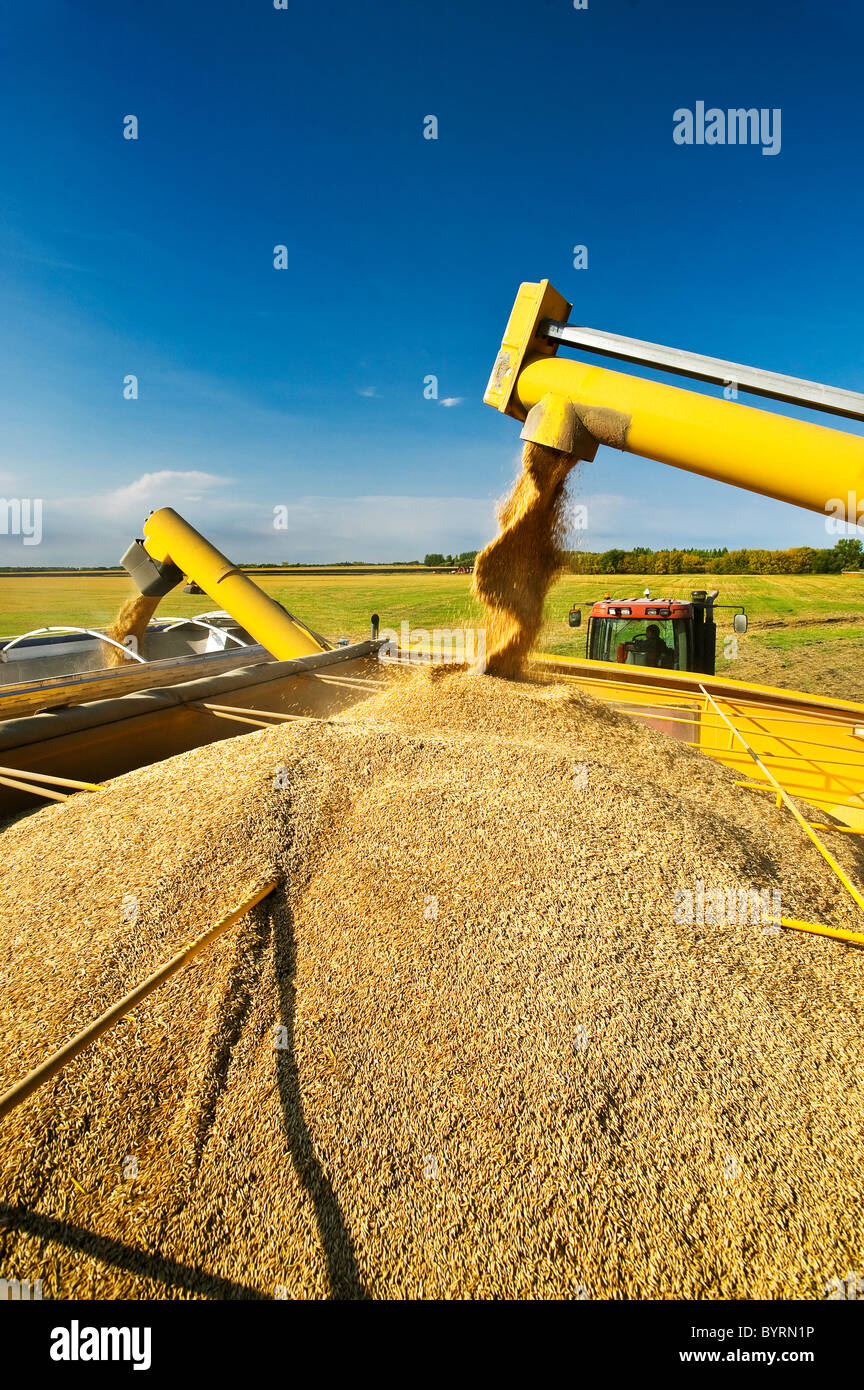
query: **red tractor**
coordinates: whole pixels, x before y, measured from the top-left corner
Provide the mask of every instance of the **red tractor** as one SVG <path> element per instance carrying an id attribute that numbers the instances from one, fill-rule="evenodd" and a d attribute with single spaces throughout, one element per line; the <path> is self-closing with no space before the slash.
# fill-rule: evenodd
<path id="1" fill-rule="evenodd" d="M 614 600 L 607 596 L 593 605 L 588 619 L 586 656 L 592 660 L 714 675 L 715 669 L 716 626 L 714 612 L 719 591 L 692 591 L 689 601 L 667 598 L 652 598 L 647 588 L 641 598 Z M 743 608 L 736 608 L 732 625 L 737 635 L 747 631 L 747 618 Z M 581 610 L 574 605 L 569 614 L 569 627 L 581 626 Z"/>

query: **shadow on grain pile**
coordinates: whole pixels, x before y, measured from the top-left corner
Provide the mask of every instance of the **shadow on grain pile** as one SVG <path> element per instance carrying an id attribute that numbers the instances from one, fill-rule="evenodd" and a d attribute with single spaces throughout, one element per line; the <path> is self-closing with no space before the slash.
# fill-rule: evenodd
<path id="1" fill-rule="evenodd" d="M 0 1164 L 0 1263 L 5 1277 L 42 1277 L 46 1297 L 420 1297 L 813 1298 L 862 1260 L 860 1009 L 862 954 L 803 934 L 763 935 L 759 924 L 703 926 L 673 920 L 676 888 L 781 887 L 789 915 L 852 924 L 827 867 L 790 821 L 734 788 L 731 774 L 699 755 L 559 687 L 424 671 L 396 674 L 382 694 L 329 722 L 306 721 L 208 746 L 118 779 L 101 793 L 49 807 L 3 834 L 0 866 L 6 909 L 0 940 L 5 1045 L 0 1083 L 5 1088 L 275 869 L 285 876 L 282 889 L 21 1107 L 8 1121 Z"/>

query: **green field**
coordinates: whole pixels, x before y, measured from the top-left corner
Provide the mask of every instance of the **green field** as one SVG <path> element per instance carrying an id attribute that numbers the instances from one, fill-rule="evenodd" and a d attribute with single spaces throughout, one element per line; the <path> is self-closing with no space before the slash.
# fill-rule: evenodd
<path id="1" fill-rule="evenodd" d="M 649 586 L 656 596 L 687 597 L 693 588 L 719 587 L 721 603 L 744 604 L 750 620 L 750 632 L 738 641 L 738 659 L 725 661 L 718 641 L 718 670 L 736 678 L 864 700 L 864 578 L 835 575 L 785 576 L 600 576 L 565 576 L 552 587 L 547 603 L 547 623 L 540 646 L 547 651 L 579 655 L 584 654 L 584 629 L 571 632 L 566 623 L 571 603 L 581 604 L 586 617 L 589 603 L 608 592 L 614 597 L 633 597 Z M 329 639 L 366 637 L 371 612 L 379 612 L 383 626 L 398 628 L 405 619 L 415 628 L 448 628 L 479 625 L 480 609 L 470 595 L 471 576 L 394 573 L 383 575 L 261 576 L 260 586 Z M 0 577 L 0 635 L 9 636 L 38 627 L 63 624 L 103 627 L 133 590 L 130 582 L 121 576 Z M 163 600 L 164 615 L 189 616 L 214 606 L 207 597 L 177 593 Z M 718 613 L 720 638 L 731 633 L 731 613 Z"/>

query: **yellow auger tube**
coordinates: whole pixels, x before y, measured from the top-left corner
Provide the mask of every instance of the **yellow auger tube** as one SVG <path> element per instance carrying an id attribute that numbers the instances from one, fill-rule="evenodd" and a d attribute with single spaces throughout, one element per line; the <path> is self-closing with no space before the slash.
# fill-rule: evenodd
<path id="1" fill-rule="evenodd" d="M 849 492 L 864 499 L 864 438 L 856 435 L 560 357 L 531 356 L 518 374 L 514 392 L 525 414 L 552 393 L 572 401 L 586 427 L 600 443 L 822 513 L 835 499 L 846 507 Z"/>
<path id="2" fill-rule="evenodd" d="M 170 561 L 196 582 L 219 607 L 225 610 L 278 660 L 288 660 L 320 652 L 325 649 L 305 627 L 292 617 L 171 508 L 163 508 L 151 514 L 144 524 L 144 546 L 150 556 L 159 563 Z"/>

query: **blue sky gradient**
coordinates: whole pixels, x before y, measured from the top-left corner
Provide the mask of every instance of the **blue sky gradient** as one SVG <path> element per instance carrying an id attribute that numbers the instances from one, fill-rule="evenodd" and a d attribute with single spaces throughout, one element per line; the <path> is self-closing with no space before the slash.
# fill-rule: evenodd
<path id="1" fill-rule="evenodd" d="M 273 7 L 272 0 L 70 4 L 9 5 L 0 19 L 3 201 L 0 213 L 0 493 L 44 499 L 44 540 L 38 550 L 0 536 L 1 563 L 114 563 L 151 508 L 170 503 L 238 560 L 408 559 L 481 545 L 494 533 L 494 503 L 514 476 L 519 427 L 482 404 L 483 391 L 519 281 L 548 277 L 574 304 L 573 321 L 864 391 L 860 68 L 864 12 L 857 3 L 700 6 L 600 0 L 577 12 L 569 0 L 438 0 L 434 3 Z M 586 549 L 615 545 L 832 544 L 820 517 L 603 448 L 574 482 L 574 497 L 590 507 Z M 782 109 L 782 148 L 678 146 L 672 140 L 674 110 L 696 104 Z M 289 531 L 273 531 L 273 507 L 291 506 Z M 138 115 L 139 140 L 123 139 L 123 116 Z M 425 115 L 438 116 L 439 140 L 423 140 Z M 122 398 L 127 373 L 139 377 L 139 400 Z M 273 269 L 273 245 L 288 246 L 288 269 Z M 588 246 L 588 269 L 573 269 L 574 244 Z M 426 375 L 438 376 L 439 401 L 423 399 Z"/>

